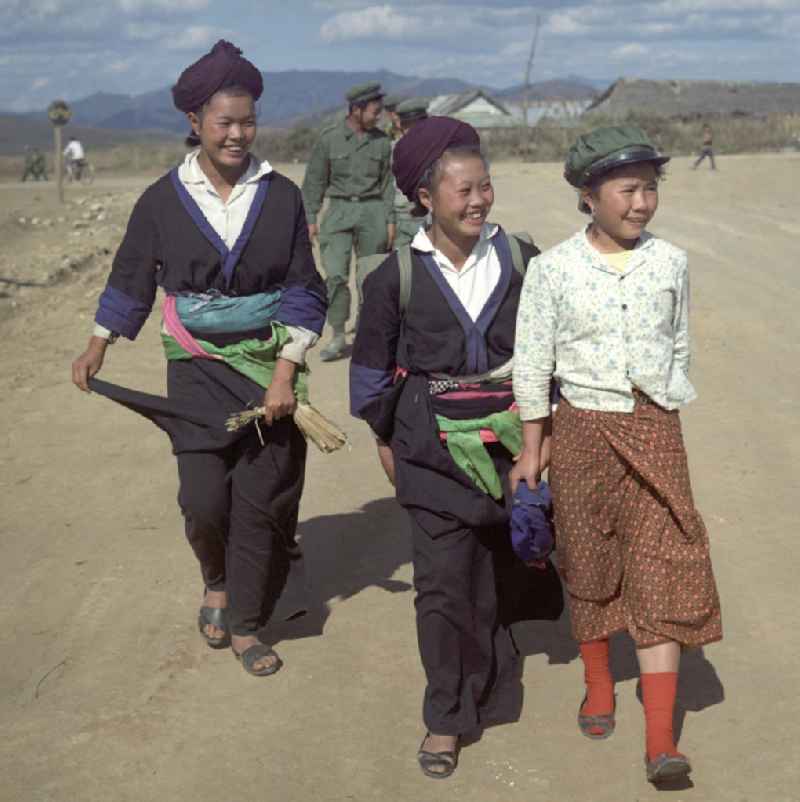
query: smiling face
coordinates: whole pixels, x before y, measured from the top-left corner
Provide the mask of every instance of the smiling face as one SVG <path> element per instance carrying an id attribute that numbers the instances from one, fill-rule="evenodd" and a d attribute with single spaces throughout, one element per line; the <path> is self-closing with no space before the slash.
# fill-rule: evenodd
<path id="1" fill-rule="evenodd" d="M 223 91 L 217 93 L 207 102 L 199 113 L 189 113 L 188 117 L 194 131 L 200 139 L 201 151 L 220 173 L 244 170 L 248 163 L 248 154 L 256 135 L 256 113 L 253 98 L 248 94 L 230 93 Z"/>
<path id="2" fill-rule="evenodd" d="M 453 241 L 477 237 L 491 210 L 494 200 L 494 191 L 487 165 L 479 153 L 445 153 L 436 172 L 430 189 L 423 188 L 419 190 L 420 203 L 432 213 L 436 225 Z"/>
<path id="3" fill-rule="evenodd" d="M 628 243 L 637 241 L 655 213 L 658 206 L 658 187 L 659 175 L 654 163 L 644 162 L 618 168 L 601 177 L 593 187 L 583 190 L 581 197 L 591 211 L 594 227 L 618 243 Z"/>
<path id="4" fill-rule="evenodd" d="M 383 111 L 383 98 L 369 101 L 363 104 L 355 104 L 350 106 L 349 117 L 351 122 L 357 130 L 366 131 L 373 129 L 378 125 Z"/>

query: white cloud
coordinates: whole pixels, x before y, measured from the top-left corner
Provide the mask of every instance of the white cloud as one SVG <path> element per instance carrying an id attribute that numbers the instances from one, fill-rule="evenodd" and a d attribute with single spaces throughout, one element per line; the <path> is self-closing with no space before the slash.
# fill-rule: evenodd
<path id="1" fill-rule="evenodd" d="M 31 87 L 34 91 L 35 90 L 43 89 L 51 83 L 51 79 L 47 77 L 39 77 L 34 80 Z"/>
<path id="2" fill-rule="evenodd" d="M 800 62 L 794 55 L 800 31 L 800 0 L 587 0 L 290 0 L 58 0 L 0 0 L 0 63 L 4 79 L 0 84 L 0 108 L 19 107 L 40 108 L 44 96 L 62 94 L 70 100 L 96 91 L 135 92 L 163 87 L 219 38 L 228 38 L 244 48 L 245 54 L 267 70 L 305 68 L 363 70 L 386 68 L 399 73 L 439 77 L 452 76 L 477 83 L 503 87 L 521 81 L 536 15 L 541 13 L 543 24 L 534 67 L 534 78 L 574 74 L 609 80 L 620 75 L 660 78 L 716 78 L 770 80 L 800 80 Z M 36 90 L 32 87 L 37 79 L 50 78 L 51 84 Z"/>
<path id="3" fill-rule="evenodd" d="M 107 65 L 106 72 L 113 74 L 122 74 L 130 71 L 134 67 L 134 62 L 132 58 L 120 59 L 113 61 Z"/>
<path id="4" fill-rule="evenodd" d="M 176 14 L 186 12 L 193 12 L 205 10 L 209 5 L 209 0 L 116 0 L 117 7 L 124 13 L 143 13 L 155 11 L 170 14 Z"/>
<path id="5" fill-rule="evenodd" d="M 406 15 L 396 10 L 393 6 L 387 4 L 379 6 L 370 6 L 361 10 L 341 12 L 332 17 L 321 26 L 320 35 L 324 41 L 331 42 L 374 38 L 403 40 L 410 36 L 422 33 L 426 27 L 423 19 Z"/>
<path id="6" fill-rule="evenodd" d="M 649 49 L 640 43 L 628 43 L 615 48 L 611 53 L 611 57 L 617 60 L 637 59 L 643 57 L 648 54 Z"/>
<path id="7" fill-rule="evenodd" d="M 164 45 L 171 50 L 205 50 L 214 42 L 221 38 L 221 31 L 217 28 L 209 26 L 195 25 L 184 29 L 178 34 L 165 40 Z"/>

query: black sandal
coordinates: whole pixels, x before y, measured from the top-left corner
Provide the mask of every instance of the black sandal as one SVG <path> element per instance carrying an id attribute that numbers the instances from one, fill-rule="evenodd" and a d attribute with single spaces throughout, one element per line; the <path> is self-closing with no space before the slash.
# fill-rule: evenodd
<path id="1" fill-rule="evenodd" d="M 655 784 L 672 781 L 688 776 L 693 770 L 687 757 L 681 754 L 671 755 L 663 753 L 656 756 L 651 762 L 645 754 L 645 763 L 647 780 Z"/>
<path id="2" fill-rule="evenodd" d="M 210 648 L 217 649 L 226 648 L 230 643 L 230 633 L 227 626 L 227 613 L 225 608 L 212 608 L 204 606 L 200 608 L 198 615 L 198 628 L 200 633 Z M 205 630 L 206 626 L 212 626 L 223 630 L 224 634 L 219 637 L 215 637 L 209 636 Z"/>
<path id="3" fill-rule="evenodd" d="M 614 699 L 614 710 L 608 714 L 587 715 L 580 712 L 588 699 L 588 695 L 585 695 L 579 709 L 577 720 L 580 731 L 585 737 L 596 740 L 605 739 L 611 736 L 615 729 L 615 717 L 616 695 Z M 598 733 L 590 732 L 595 729 L 602 731 Z"/>
<path id="4" fill-rule="evenodd" d="M 435 779 L 443 779 L 451 776 L 454 772 L 458 763 L 458 751 L 432 752 L 422 749 L 431 732 L 427 732 L 421 744 L 417 754 L 417 759 L 423 773 L 428 777 Z"/>
<path id="5" fill-rule="evenodd" d="M 245 671 L 249 674 L 260 677 L 269 676 L 276 673 L 281 668 L 283 664 L 276 652 L 265 644 L 259 643 L 251 646 L 246 649 L 241 653 L 234 652 L 236 659 L 240 661 Z M 271 665 L 257 670 L 253 668 L 254 664 L 265 657 L 275 657 L 275 662 Z"/>

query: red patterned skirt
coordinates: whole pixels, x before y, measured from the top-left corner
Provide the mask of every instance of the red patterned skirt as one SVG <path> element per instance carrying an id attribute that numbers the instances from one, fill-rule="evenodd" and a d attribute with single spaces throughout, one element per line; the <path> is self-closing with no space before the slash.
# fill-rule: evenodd
<path id="1" fill-rule="evenodd" d="M 604 412 L 577 409 L 562 399 L 554 418 L 552 458 L 550 470 L 559 565 L 569 594 L 573 634 L 579 642 L 604 638 L 617 631 L 627 630 L 640 648 L 671 640 L 687 646 L 699 646 L 722 638 L 720 603 L 712 570 L 706 526 L 694 506 L 679 414 L 665 410 L 640 395 L 632 413 Z"/>

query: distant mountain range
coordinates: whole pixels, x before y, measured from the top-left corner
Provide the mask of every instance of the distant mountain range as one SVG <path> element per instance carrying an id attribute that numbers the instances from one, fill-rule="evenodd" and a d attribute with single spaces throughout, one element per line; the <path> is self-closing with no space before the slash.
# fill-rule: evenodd
<path id="1" fill-rule="evenodd" d="M 400 95 L 429 97 L 444 94 L 456 94 L 479 87 L 456 78 L 424 78 L 400 75 L 389 71 L 363 72 L 291 70 L 279 72 L 264 73 L 265 92 L 260 102 L 260 124 L 267 127 L 286 128 L 305 120 L 318 118 L 345 104 L 344 95 L 351 86 L 369 81 L 379 81 L 387 92 Z M 187 131 L 186 118 L 174 109 L 169 87 L 137 95 L 115 94 L 99 92 L 71 103 L 73 118 L 71 125 L 121 131 L 158 131 L 178 134 Z M 566 79 L 534 83 L 531 88 L 531 99 L 570 99 L 591 97 L 597 93 L 597 87 L 583 79 L 571 77 Z M 487 90 L 496 97 L 511 101 L 521 97 L 521 85 L 503 90 Z M 44 120 L 44 111 L 21 115 L 32 120 Z"/>

